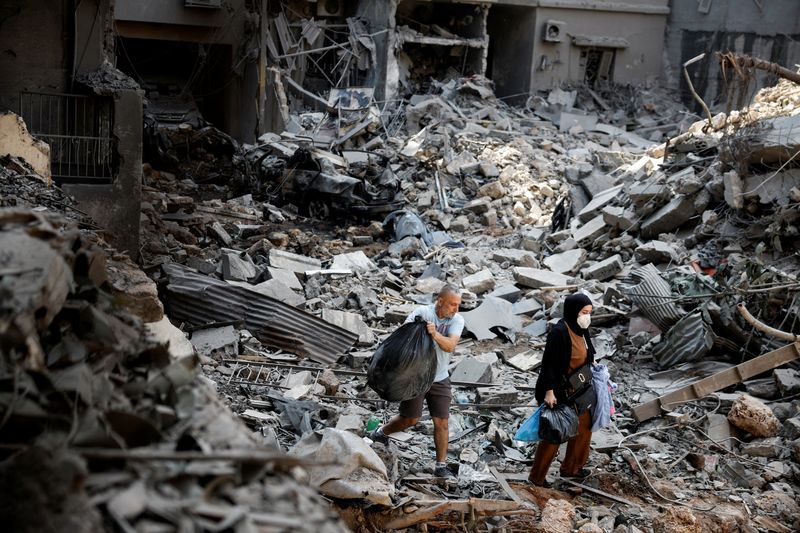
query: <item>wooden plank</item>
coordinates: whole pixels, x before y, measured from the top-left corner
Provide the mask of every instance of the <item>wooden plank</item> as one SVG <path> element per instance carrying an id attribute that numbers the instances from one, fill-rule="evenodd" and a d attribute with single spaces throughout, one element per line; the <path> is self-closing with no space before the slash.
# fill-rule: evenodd
<path id="1" fill-rule="evenodd" d="M 610 500 L 630 506 L 639 508 L 640 506 L 630 501 L 610 493 L 570 480 L 564 479 L 563 481 L 573 486 L 580 488 L 585 491 L 601 496 Z"/>
<path id="2" fill-rule="evenodd" d="M 800 343 L 793 343 L 707 377 L 677 390 L 661 396 L 654 400 L 636 406 L 632 411 L 635 421 L 641 422 L 660 415 L 663 409 L 668 409 L 670 405 L 701 398 L 721 389 L 741 382 L 752 377 L 800 358 Z"/>
<path id="3" fill-rule="evenodd" d="M 514 501 L 520 505 L 525 505 L 525 502 L 519 496 L 510 486 L 503 475 L 494 467 L 489 467 L 491 473 L 497 480 L 501 487 L 508 496 Z"/>

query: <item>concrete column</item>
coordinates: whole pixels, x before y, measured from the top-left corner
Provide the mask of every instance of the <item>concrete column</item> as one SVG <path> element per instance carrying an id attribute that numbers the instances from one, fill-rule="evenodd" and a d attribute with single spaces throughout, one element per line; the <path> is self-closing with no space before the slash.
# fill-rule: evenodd
<path id="1" fill-rule="evenodd" d="M 117 142 L 118 169 L 110 185 L 78 184 L 66 184 L 62 187 L 67 193 L 74 196 L 78 202 L 79 208 L 93 217 L 98 224 L 106 230 L 108 241 L 120 251 L 128 253 L 133 260 L 138 260 L 139 249 L 142 159 L 142 94 L 135 90 L 121 90 L 114 93 L 114 120 L 113 135 Z"/>

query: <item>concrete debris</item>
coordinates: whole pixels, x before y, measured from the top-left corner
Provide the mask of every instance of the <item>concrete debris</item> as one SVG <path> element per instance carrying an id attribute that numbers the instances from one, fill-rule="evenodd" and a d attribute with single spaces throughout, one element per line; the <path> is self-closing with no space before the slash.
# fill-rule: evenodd
<path id="1" fill-rule="evenodd" d="M 49 184 L 51 180 L 51 167 L 50 146 L 46 143 L 31 136 L 25 123 L 18 115 L 8 111 L 0 112 L 0 156 L 11 156 L 19 158 L 29 165 L 34 172 L 30 176 L 42 178 Z"/>
<path id="2" fill-rule="evenodd" d="M 479 361 L 471 356 L 467 356 L 462 359 L 451 373 L 451 380 L 459 382 L 492 384 L 493 380 L 492 364 Z"/>
<path id="3" fill-rule="evenodd" d="M 743 394 L 734 404 L 731 408 L 728 414 L 728 420 L 735 426 L 747 432 L 756 437 L 772 437 L 778 434 L 782 424 L 769 408 L 757 399 Z"/>
<path id="4" fill-rule="evenodd" d="M 344 530 L 343 519 L 354 529 L 459 529 L 463 518 L 474 530 L 547 531 L 799 530 L 795 499 L 800 451 L 794 340 L 800 332 L 798 237 L 800 186 L 794 154 L 800 89 L 784 82 L 758 92 L 751 106 L 690 125 L 687 112 L 663 91 L 600 83 L 534 93 L 522 108 L 507 105 L 484 76 L 458 74 L 488 49 L 488 39 L 462 36 L 500 22 L 487 14 L 500 6 L 434 3 L 426 10 L 394 6 L 408 23 L 427 12 L 437 23 L 405 26 L 366 24 L 379 8 L 357 8 L 366 19 L 303 18 L 300 5 L 270 18 L 264 53 L 277 62 L 265 69 L 281 123 L 244 146 L 191 111 L 179 126 L 155 117 L 145 133 L 154 153 L 142 168 L 141 249 L 132 262 L 108 250 L 95 225 L 18 150 L 0 159 L 0 339 L 4 349 L 0 401 L 7 409 L 0 435 L 20 473 L 32 460 L 16 450 L 54 432 L 82 462 L 50 453 L 51 462 L 73 465 L 83 483 L 64 504 L 87 524 L 110 523 L 124 531 L 206 529 Z M 589 477 L 575 482 L 557 479 L 553 489 L 520 485 L 536 446 L 511 440 L 536 405 L 533 391 L 550 325 L 561 316 L 563 297 L 577 290 L 593 301 L 591 333 L 598 356 L 620 388 L 613 395 L 615 429 L 594 434 Z M 465 328 L 449 367 L 453 388 L 447 461 L 457 480 L 431 478 L 433 426 L 428 416 L 384 444 L 361 438 L 390 417 L 391 408 L 364 385 L 364 370 L 374 350 L 418 305 L 431 304 L 445 285 L 460 287 Z M 350 87 L 390 46 L 397 54 L 390 90 L 410 93 L 378 106 L 375 88 Z M 328 52 L 345 61 L 316 63 L 329 33 L 353 37 Z M 344 87 L 314 94 L 326 84 L 319 71 L 332 66 Z M 603 42 L 601 37 L 569 35 L 577 43 Z M 436 60 L 416 50 L 442 46 Z M 755 324 L 736 309 L 741 303 L 758 319 Z M 581 492 L 569 502 L 556 494 Z M 152 115 L 166 100 L 154 97 Z M 715 512 L 696 508 L 702 498 Z"/>
<path id="5" fill-rule="evenodd" d="M 199 355 L 209 357 L 214 354 L 218 354 L 223 357 L 230 356 L 236 356 L 238 353 L 239 333 L 235 330 L 233 326 L 227 326 L 220 328 L 203 329 L 193 332 L 190 340 Z"/>

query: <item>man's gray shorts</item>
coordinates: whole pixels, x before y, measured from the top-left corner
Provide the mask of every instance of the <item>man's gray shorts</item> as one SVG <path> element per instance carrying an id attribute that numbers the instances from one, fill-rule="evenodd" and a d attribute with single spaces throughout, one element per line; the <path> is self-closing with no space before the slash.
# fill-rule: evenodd
<path id="1" fill-rule="evenodd" d="M 399 409 L 399 415 L 408 418 L 420 418 L 423 408 L 423 402 L 427 400 L 428 409 L 432 417 L 441 418 L 449 418 L 449 409 L 452 397 L 450 378 L 433 383 L 428 391 L 414 398 L 400 402 Z"/>

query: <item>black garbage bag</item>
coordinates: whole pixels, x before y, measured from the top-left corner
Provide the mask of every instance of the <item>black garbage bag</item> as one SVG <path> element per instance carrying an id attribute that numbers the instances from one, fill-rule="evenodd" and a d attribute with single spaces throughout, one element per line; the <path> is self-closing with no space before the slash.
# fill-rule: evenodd
<path id="1" fill-rule="evenodd" d="M 437 360 L 432 337 L 427 331 L 425 321 L 418 317 L 415 321 L 401 326 L 380 344 L 372 357 L 367 371 L 368 384 L 382 398 L 389 401 L 402 401 L 416 397 L 428 390 L 432 384 L 436 374 Z"/>
<path id="2" fill-rule="evenodd" d="M 578 427 L 578 418 L 575 410 L 571 405 L 557 404 L 554 408 L 544 408 L 540 416 L 539 431 L 539 436 L 541 440 L 555 444 L 560 444 L 565 442 L 577 435 Z"/>

